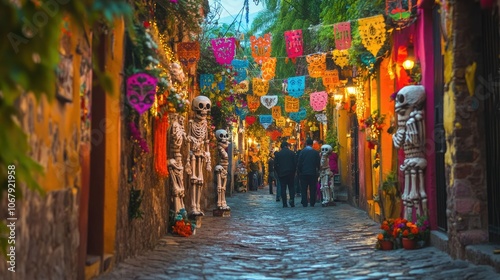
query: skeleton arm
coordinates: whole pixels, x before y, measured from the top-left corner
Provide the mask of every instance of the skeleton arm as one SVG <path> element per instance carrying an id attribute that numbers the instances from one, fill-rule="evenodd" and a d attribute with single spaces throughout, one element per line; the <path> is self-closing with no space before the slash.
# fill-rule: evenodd
<path id="1" fill-rule="evenodd" d="M 420 111 L 415 111 L 411 112 L 410 117 L 407 122 L 407 130 L 405 142 L 413 145 L 417 147 L 420 147 L 423 143 L 424 130 L 422 112 Z"/>
<path id="2" fill-rule="evenodd" d="M 208 138 L 209 136 L 208 130 L 207 133 L 205 135 L 205 149 L 206 147 L 205 156 L 206 162 L 207 164 L 206 169 L 207 171 L 211 171 L 211 159 L 209 143 L 210 142 Z"/>
<path id="3" fill-rule="evenodd" d="M 188 154 L 185 167 L 186 173 L 189 175 L 193 174 L 192 173 L 190 162 L 191 150 L 191 141 L 192 141 L 190 136 L 186 136 L 186 138 Z M 191 132 L 192 126 L 192 120 L 189 120 L 188 127 L 188 134 L 192 133 Z M 187 135 L 186 133 L 183 135 Z"/>

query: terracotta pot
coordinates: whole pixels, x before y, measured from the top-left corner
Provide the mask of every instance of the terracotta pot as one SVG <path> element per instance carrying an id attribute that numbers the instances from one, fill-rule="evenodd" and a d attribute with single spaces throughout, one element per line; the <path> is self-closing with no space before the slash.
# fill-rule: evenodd
<path id="1" fill-rule="evenodd" d="M 414 239 L 402 238 L 402 245 L 404 249 L 408 250 L 412 250 L 416 248 L 416 240 Z"/>
<path id="2" fill-rule="evenodd" d="M 392 250 L 393 248 L 393 242 L 389 240 L 379 240 L 381 250 Z"/>

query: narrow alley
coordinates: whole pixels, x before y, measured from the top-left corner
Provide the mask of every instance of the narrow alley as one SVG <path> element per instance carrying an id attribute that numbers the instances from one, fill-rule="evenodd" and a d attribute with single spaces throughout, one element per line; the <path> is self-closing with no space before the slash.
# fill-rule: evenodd
<path id="1" fill-rule="evenodd" d="M 235 194 L 227 200 L 232 210 L 231 216 L 227 218 L 207 216 L 203 217 L 201 228 L 197 229 L 196 234 L 187 238 L 173 236 L 169 234 L 161 239 L 155 250 L 127 260 L 115 267 L 110 273 L 102 275 L 99 279 L 139 279 L 143 280 L 164 279 L 500 279 L 500 275 L 490 266 L 478 266 L 462 260 L 454 260 L 447 254 L 431 246 L 415 250 L 403 250 L 381 251 L 374 248 L 379 224 L 370 219 L 366 213 L 345 203 L 338 203 L 333 207 L 308 207 L 282 208 L 281 202 L 276 202 L 266 188 L 253 192 Z"/>

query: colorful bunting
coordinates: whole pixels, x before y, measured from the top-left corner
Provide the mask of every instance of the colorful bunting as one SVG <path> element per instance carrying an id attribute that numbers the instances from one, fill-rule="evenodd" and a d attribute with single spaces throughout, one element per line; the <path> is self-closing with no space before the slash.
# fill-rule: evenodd
<path id="1" fill-rule="evenodd" d="M 281 132 L 280 132 L 277 130 L 271 130 L 273 131 L 268 131 L 266 134 L 270 137 L 272 141 L 277 141 L 280 136 L 281 136 Z"/>
<path id="2" fill-rule="evenodd" d="M 291 77 L 287 79 L 287 92 L 288 92 L 290 96 L 297 98 L 301 97 L 304 93 L 305 87 L 305 76 L 298 76 L 296 77 Z"/>
<path id="3" fill-rule="evenodd" d="M 338 50 L 336 49 L 332 51 L 333 61 L 334 59 L 335 64 L 342 68 L 344 68 L 349 62 L 349 54 L 348 50 Z"/>
<path id="4" fill-rule="evenodd" d="M 296 58 L 303 55 L 303 47 L 302 30 L 298 29 L 300 30 L 295 30 L 285 31 L 284 34 L 286 42 L 286 49 L 288 57 L 292 59 L 293 62 L 295 62 Z"/>
<path id="5" fill-rule="evenodd" d="M 259 120 L 262 126 L 266 129 L 272 124 L 273 119 L 271 115 L 259 115 Z"/>
<path id="6" fill-rule="evenodd" d="M 152 106 L 155 101 L 156 88 L 157 84 L 157 79 L 153 76 L 146 73 L 137 73 L 127 78 L 127 99 L 130 105 L 140 114 L 142 114 L 148 110 Z"/>
<path id="7" fill-rule="evenodd" d="M 260 99 L 258 96 L 252 95 L 247 95 L 247 104 L 248 108 L 251 112 L 255 112 L 258 108 L 260 105 Z"/>
<path id="8" fill-rule="evenodd" d="M 200 45 L 198 41 L 194 41 L 196 42 L 181 42 L 177 43 L 177 53 L 178 59 L 184 67 L 186 69 L 194 69 L 196 65 L 200 58 Z"/>
<path id="9" fill-rule="evenodd" d="M 350 22 L 344 22 L 340 23 L 334 24 L 334 28 L 335 48 L 338 50 L 345 50 L 350 48 L 351 46 L 351 29 Z"/>
<path id="10" fill-rule="evenodd" d="M 213 49 L 216 60 L 220 65 L 230 64 L 233 59 L 235 55 L 235 39 L 234 37 L 230 37 L 228 38 L 221 38 L 213 39 L 211 40 L 211 44 Z"/>
<path id="11" fill-rule="evenodd" d="M 299 100 L 298 98 L 294 98 L 290 96 L 285 96 L 285 112 L 297 112 L 299 109 Z"/>
<path id="12" fill-rule="evenodd" d="M 251 126 L 254 122 L 255 124 L 256 118 L 255 116 L 247 116 L 246 115 L 245 120 L 247 126 Z"/>
<path id="13" fill-rule="evenodd" d="M 199 80 L 200 86 L 200 90 L 211 90 L 214 86 L 215 81 L 214 79 L 214 75 L 212 74 L 200 74 L 200 82 Z"/>
<path id="14" fill-rule="evenodd" d="M 281 106 L 275 106 L 271 108 L 272 112 L 272 117 L 276 120 L 281 118 L 282 117 L 281 110 Z"/>
<path id="15" fill-rule="evenodd" d="M 368 18 L 360 19 L 358 21 L 358 28 L 361 39 L 363 44 L 368 51 L 372 53 L 374 57 L 377 57 L 377 54 L 383 45 L 386 39 L 386 35 L 385 22 L 383 15 L 379 15 Z"/>
<path id="16" fill-rule="evenodd" d="M 258 37 L 252 36 L 250 37 L 252 56 L 258 64 L 262 64 L 265 60 L 271 56 L 271 37 L 270 33 L 265 33 L 262 37 Z"/>
<path id="17" fill-rule="evenodd" d="M 286 124 L 286 119 L 283 117 L 279 117 L 281 118 L 275 119 L 276 125 L 276 126 L 280 127 L 284 127 Z"/>
<path id="18" fill-rule="evenodd" d="M 292 136 L 293 130 L 293 128 L 291 127 L 285 127 L 283 128 L 283 132 L 282 136 L 287 137 L 288 137 Z"/>
<path id="19" fill-rule="evenodd" d="M 293 121 L 298 122 L 299 122 L 307 117 L 307 114 L 306 109 L 302 108 L 297 112 L 293 112 L 289 114 L 289 116 Z"/>
<path id="20" fill-rule="evenodd" d="M 249 61 L 247 60 L 243 60 L 233 59 L 233 61 L 231 63 L 236 73 L 235 80 L 239 83 L 246 79 L 247 77 L 247 69 L 249 65 Z"/>
<path id="21" fill-rule="evenodd" d="M 324 73 L 322 80 L 323 84 L 328 91 L 328 92 L 332 92 L 340 83 L 339 77 L 339 73 L 337 69 L 333 69 L 335 70 L 326 70 Z"/>
<path id="22" fill-rule="evenodd" d="M 328 102 L 328 95 L 326 91 L 323 91 L 319 92 L 314 92 L 310 94 L 310 104 L 314 111 L 321 111 L 325 109 Z"/>
<path id="23" fill-rule="evenodd" d="M 321 53 L 317 54 L 313 54 L 306 56 L 306 60 L 308 64 L 308 68 L 309 76 L 313 78 L 318 78 L 322 77 L 324 72 L 326 69 L 326 54 L 324 53 Z"/>
<path id="24" fill-rule="evenodd" d="M 245 117 L 246 117 L 248 113 L 248 109 L 246 108 L 241 108 L 236 106 L 235 109 L 236 114 L 237 114 L 240 119 L 245 119 Z"/>
<path id="25" fill-rule="evenodd" d="M 274 107 L 278 102 L 278 96 L 276 95 L 267 95 L 265 96 L 261 96 L 260 98 L 261 104 L 263 104 L 266 108 L 270 109 Z"/>
<path id="26" fill-rule="evenodd" d="M 274 78 L 275 77 L 276 59 L 277 58 L 267 58 L 262 64 L 262 68 L 261 66 L 262 72 L 262 78 L 266 80 L 270 80 Z"/>
<path id="27" fill-rule="evenodd" d="M 252 81 L 252 83 L 253 93 L 258 96 L 262 96 L 266 95 L 269 89 L 269 83 L 267 80 L 256 78 L 255 77 Z"/>

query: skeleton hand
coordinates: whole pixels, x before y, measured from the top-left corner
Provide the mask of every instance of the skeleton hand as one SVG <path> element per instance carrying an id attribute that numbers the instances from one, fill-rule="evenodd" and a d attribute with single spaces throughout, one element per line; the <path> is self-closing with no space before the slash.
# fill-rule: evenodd
<path id="1" fill-rule="evenodd" d="M 399 128 L 393 136 L 393 143 L 396 148 L 400 148 L 402 146 L 405 134 L 405 129 L 403 128 Z"/>
<path id="2" fill-rule="evenodd" d="M 192 175 L 192 172 L 191 167 L 189 161 L 189 157 L 188 160 L 185 166 L 185 170 L 188 175 Z"/>

